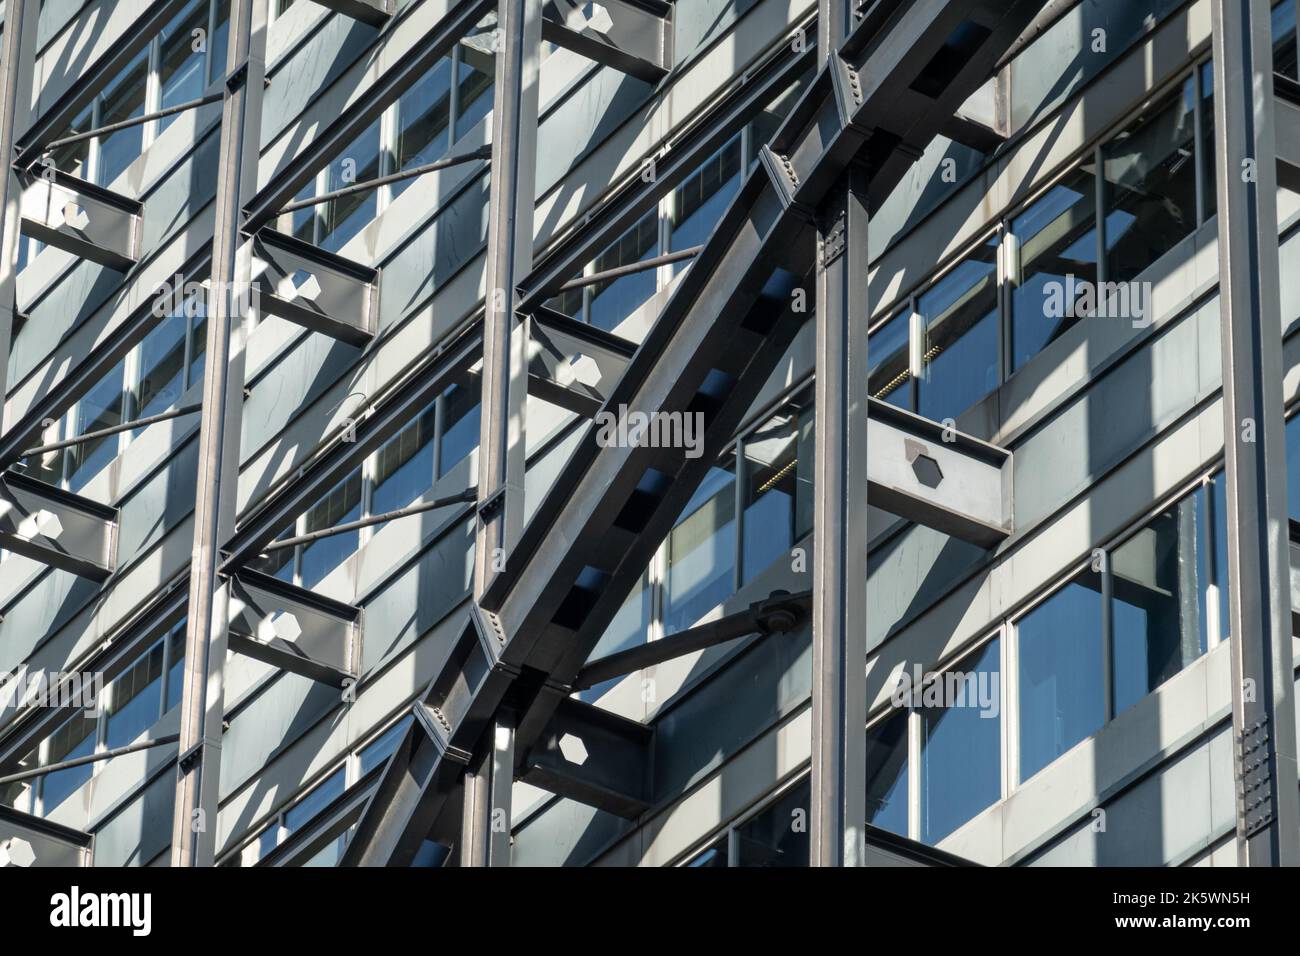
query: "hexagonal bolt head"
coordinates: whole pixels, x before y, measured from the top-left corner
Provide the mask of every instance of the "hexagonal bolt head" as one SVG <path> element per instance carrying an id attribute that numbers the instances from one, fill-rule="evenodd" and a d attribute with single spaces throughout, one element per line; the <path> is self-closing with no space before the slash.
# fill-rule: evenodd
<path id="1" fill-rule="evenodd" d="M 29 539 L 39 536 L 43 536 L 48 539 L 55 540 L 62 534 L 63 528 L 60 520 L 56 514 L 45 509 L 41 509 L 27 517 L 21 522 L 18 530 L 21 536 Z"/>
<path id="2" fill-rule="evenodd" d="M 936 460 L 928 454 L 928 449 L 922 444 L 911 439 L 904 439 L 906 461 L 911 465 L 914 474 L 919 482 L 929 488 L 936 488 L 943 479 L 943 474 Z"/>
<path id="3" fill-rule="evenodd" d="M 14 837 L 0 844 L 0 867 L 16 867 L 27 868 L 32 866 L 36 859 L 34 851 L 30 843 L 18 837 Z"/>
<path id="4" fill-rule="evenodd" d="M 557 369 L 557 379 L 559 384 L 566 387 L 575 382 L 592 388 L 601 381 L 601 373 L 593 358 L 579 353 L 559 365 Z"/>
<path id="5" fill-rule="evenodd" d="M 319 296 L 322 290 L 316 277 L 312 273 L 300 269 L 286 277 L 286 281 L 282 284 L 285 298 L 290 300 L 301 297 L 306 300 L 314 302 Z"/>
<path id="6" fill-rule="evenodd" d="M 276 636 L 285 641 L 291 642 L 301 636 L 302 630 L 294 614 L 285 612 L 275 616 L 271 622 L 271 630 Z"/>
<path id="7" fill-rule="evenodd" d="M 566 734 L 559 740 L 559 748 L 566 761 L 580 766 L 584 764 L 589 755 L 583 740 L 572 734 Z"/>
<path id="8" fill-rule="evenodd" d="M 88 213 L 84 207 L 73 201 L 68 201 L 62 209 L 62 224 L 78 230 L 84 230 L 89 224 Z"/>
<path id="9" fill-rule="evenodd" d="M 607 34 L 613 28 L 613 21 L 607 9 L 598 3 L 587 3 L 580 9 L 584 20 L 584 27 L 591 29 L 600 34 Z"/>

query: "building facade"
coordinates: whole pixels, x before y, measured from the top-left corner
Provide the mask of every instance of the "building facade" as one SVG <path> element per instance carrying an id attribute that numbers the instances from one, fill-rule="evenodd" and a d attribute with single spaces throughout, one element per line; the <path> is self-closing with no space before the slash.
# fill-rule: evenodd
<path id="1" fill-rule="evenodd" d="M 1291 569 L 1273 560 L 1300 541 L 1300 370 L 1300 85 L 1295 1 L 813 2 L 806 0 L 620 0 L 606 5 L 524 0 L 5 0 L 2 148 L 10 151 L 0 301 L 11 301 L 0 457 L 0 847 L 29 844 L 37 865 L 688 865 L 1214 865 L 1297 861 L 1295 714 L 1290 636 Z M 1274 79 L 1243 132 L 1232 99 L 1245 73 Z M 1218 62 L 1216 43 L 1244 35 L 1271 63 Z M 1220 249 L 1238 224 L 1277 243 Z M 1253 327 L 1264 358 L 1236 351 Z"/>

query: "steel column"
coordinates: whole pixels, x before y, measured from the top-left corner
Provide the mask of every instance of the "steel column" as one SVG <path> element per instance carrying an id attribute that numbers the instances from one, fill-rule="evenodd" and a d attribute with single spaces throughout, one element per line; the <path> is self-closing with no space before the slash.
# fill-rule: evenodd
<path id="1" fill-rule="evenodd" d="M 1216 174 L 1224 416 L 1233 718 L 1237 785 L 1237 847 L 1241 865 L 1295 865 L 1300 862 L 1300 801 L 1298 797 L 1288 554 L 1286 454 L 1283 416 L 1282 363 L 1270 12 L 1267 0 L 1216 0 L 1212 5 Z"/>
<path id="2" fill-rule="evenodd" d="M 474 585 L 475 600 L 481 602 L 489 582 L 502 567 L 521 532 L 525 461 L 524 406 L 527 389 L 527 334 L 513 334 L 518 283 L 531 269 L 541 29 L 541 0 L 499 0 L 498 11 L 486 271 L 478 509 Z"/>
<path id="3" fill-rule="evenodd" d="M 510 862 L 511 793 L 514 779 L 515 747 L 515 730 L 513 721 L 501 717 L 491 724 L 480 756 L 465 774 L 464 795 L 464 811 L 461 823 L 461 865 L 467 867 L 508 866 Z"/>
<path id="4" fill-rule="evenodd" d="M 814 547 L 813 552 L 813 632 L 811 864 L 819 866 L 859 866 L 865 864 L 866 782 L 866 659 L 867 421 L 867 212 L 864 176 L 854 168 L 823 209 L 818 236 L 816 330 Z"/>
<path id="5" fill-rule="evenodd" d="M 7 368 L 14 322 L 17 315 L 16 282 L 21 217 L 20 212 L 23 188 L 9 160 L 14 154 L 15 134 L 30 121 L 31 84 L 34 67 L 38 13 L 32 0 L 7 0 L 5 12 L 2 63 L 0 67 L 0 158 L 4 161 L 0 176 L 0 205 L 4 218 L 0 228 L 0 403 L 7 392 Z"/>
<path id="6" fill-rule="evenodd" d="M 252 242 L 240 232 L 241 211 L 256 189 L 264 80 L 268 0 L 235 0 L 232 7 L 220 147 L 212 273 L 206 339 L 206 366 L 199 437 L 199 465 L 189 594 L 176 799 L 173 826 L 172 866 L 212 865 L 214 861 L 218 780 L 224 699 L 222 682 L 230 598 L 229 582 L 218 580 L 219 548 L 234 532 L 243 395 L 244 343 L 252 263 Z"/>

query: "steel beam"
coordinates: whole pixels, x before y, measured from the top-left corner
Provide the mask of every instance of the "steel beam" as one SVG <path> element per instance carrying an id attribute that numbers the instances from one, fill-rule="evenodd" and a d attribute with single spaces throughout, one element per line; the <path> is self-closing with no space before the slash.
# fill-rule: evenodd
<path id="1" fill-rule="evenodd" d="M 867 445 L 873 450 L 867 464 L 867 496 L 872 506 L 985 548 L 993 547 L 1005 540 L 1013 530 L 1012 453 L 876 399 L 868 401 Z"/>
<path id="2" fill-rule="evenodd" d="M 509 866 L 510 861 L 511 825 L 511 799 L 515 766 L 515 728 L 512 714 L 502 714 L 492 722 L 476 761 L 466 770 L 464 782 L 464 805 L 461 823 L 461 867 Z"/>
<path id="3" fill-rule="evenodd" d="M 547 0 L 542 27 L 542 39 L 651 84 L 656 84 L 668 74 L 673 64 L 672 42 L 673 38 L 672 5 L 664 0 L 600 0 L 596 2 L 580 2 L 576 0 Z"/>
<path id="4" fill-rule="evenodd" d="M 17 855 L 21 849 L 10 842 L 15 840 L 25 845 L 30 861 L 24 864 L 36 867 L 89 867 L 93 839 L 91 834 L 55 823 L 47 819 L 18 811 L 0 804 L 0 848 Z"/>
<path id="5" fill-rule="evenodd" d="M 6 3 L 3 45 L 0 55 L 0 158 L 13 156 L 16 133 L 27 126 L 30 121 L 31 90 L 36 50 L 39 4 L 34 0 L 10 0 Z M 17 316 L 16 289 L 17 264 L 20 241 L 22 185 L 11 164 L 4 164 L 0 169 L 0 248 L 0 360 L 0 406 L 7 392 L 7 377 L 12 335 Z"/>
<path id="6" fill-rule="evenodd" d="M 362 349 L 373 339 L 378 316 L 378 269 L 364 266 L 293 237 L 263 229 L 254 242 L 255 280 L 258 307 L 263 314 L 273 315 Z"/>
<path id="7" fill-rule="evenodd" d="M 544 731 L 523 758 L 520 779 L 526 783 L 627 819 L 635 819 L 649 808 L 652 799 L 650 774 L 654 728 L 569 697 L 560 701 Z"/>
<path id="8" fill-rule="evenodd" d="M 816 310 L 815 449 L 812 640 L 812 743 L 810 837 L 810 862 L 816 866 L 865 866 L 866 782 L 866 556 L 868 487 L 867 288 L 867 189 L 862 169 L 853 168 L 824 205 L 819 219 Z"/>
<path id="9" fill-rule="evenodd" d="M 137 262 L 140 254 L 143 206 L 140 202 L 55 170 L 50 178 L 35 176 L 23 193 L 21 204 L 21 227 L 23 233 L 81 258 L 124 273 L 129 272 Z"/>
<path id="10" fill-rule="evenodd" d="M 320 5 L 358 21 L 377 28 L 383 27 L 394 14 L 395 0 L 316 0 Z"/>
<path id="11" fill-rule="evenodd" d="M 525 748 L 535 740 L 652 554 L 736 428 L 802 322 L 794 294 L 813 266 L 811 210 L 820 206 L 864 142 L 873 191 L 887 193 L 928 139 L 985 78 L 980 72 L 1030 19 L 1032 3 L 998 7 L 978 2 L 914 0 L 903 17 L 886 21 L 867 54 L 856 92 L 850 74 L 829 65 L 779 134 L 787 155 L 770 155 L 762 170 L 748 177 L 605 402 L 638 411 L 701 416 L 702 443 L 693 449 L 600 442 L 596 428 L 588 428 L 525 529 L 510 559 L 484 595 L 495 639 L 474 644 L 489 651 L 449 659 L 436 683 L 460 689 L 450 710 L 441 710 L 447 740 L 476 742 L 520 675 L 541 684 L 519 723 L 516 747 Z M 887 67 L 904 70 L 926 90 L 924 108 L 914 98 L 905 134 L 874 136 L 863 123 L 872 104 L 902 123 L 875 88 L 893 86 Z M 353 862 L 387 862 L 398 840 L 378 838 L 391 812 L 409 818 L 407 811 L 373 801 L 362 821 Z M 952 64 L 948 39 L 969 17 L 976 17 L 978 44 L 963 43 L 956 62 L 976 65 L 921 79 L 926 63 Z M 423 796 L 427 802 L 446 801 L 448 784 L 442 793 Z M 429 786 L 440 785 L 430 770 Z"/>
<path id="12" fill-rule="evenodd" d="M 517 284 L 530 269 L 533 243 L 541 29 L 541 0 L 499 0 L 492 123 L 492 147 L 486 257 L 480 443 L 478 465 L 478 518 L 475 545 L 474 598 L 480 604 L 493 578 L 508 561 L 523 523 L 525 452 L 525 406 L 529 335 L 525 318 L 523 328 L 516 331 Z"/>
<path id="13" fill-rule="evenodd" d="M 1277 168 L 1277 180 L 1279 185 L 1294 192 L 1300 192 L 1300 81 L 1275 73 L 1273 78 L 1275 97 L 1275 116 L 1274 131 Z"/>
<path id="14" fill-rule="evenodd" d="M 230 650 L 318 681 L 342 687 L 360 676 L 362 629 L 362 608 L 321 596 L 268 575 L 245 569 L 232 576 L 231 583 L 230 631 Z"/>
<path id="15" fill-rule="evenodd" d="M 0 474 L 0 547 L 53 567 L 101 582 L 114 573 L 116 562 L 118 513 L 116 509 L 15 473 Z"/>
<path id="16" fill-rule="evenodd" d="M 590 418 L 600 409 L 613 386 L 621 377 L 636 349 L 635 343 L 549 309 L 539 308 L 529 316 L 530 347 L 528 392 L 538 398 Z"/>
<path id="17" fill-rule="evenodd" d="M 1242 866 L 1300 865 L 1300 800 L 1298 796 L 1288 548 L 1286 450 L 1283 414 L 1282 354 L 1276 205 L 1275 119 L 1269 3 L 1265 0 L 1213 0 L 1214 141 L 1217 206 L 1228 544 L 1229 632 L 1232 638 L 1232 702 L 1236 775 L 1238 860 Z"/>
<path id="18" fill-rule="evenodd" d="M 209 297 L 202 408 L 199 432 L 199 459 L 189 591 L 172 858 L 172 866 L 210 866 L 214 863 L 217 803 L 224 702 L 222 677 L 227 646 L 230 588 L 219 580 L 220 546 L 232 536 L 235 524 L 244 374 L 244 341 L 253 317 L 245 312 L 252 278 L 253 242 L 240 233 L 241 209 L 256 187 L 264 86 L 268 0 L 232 0 L 220 145 L 212 275 Z"/>
<path id="19" fill-rule="evenodd" d="M 740 611 L 586 663 L 572 683 L 573 690 L 583 690 L 608 680 L 623 676 L 701 650 L 752 635 L 790 632 L 808 619 L 812 601 L 811 591 L 806 591 L 793 595 L 783 592 L 776 592 Z"/>

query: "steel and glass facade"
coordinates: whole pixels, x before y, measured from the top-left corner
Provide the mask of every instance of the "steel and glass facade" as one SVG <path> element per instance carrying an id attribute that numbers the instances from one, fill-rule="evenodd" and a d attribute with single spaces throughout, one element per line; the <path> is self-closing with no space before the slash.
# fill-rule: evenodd
<path id="1" fill-rule="evenodd" d="M 0 252 L 0 343 L 6 356 L 0 467 L 0 841 L 26 840 L 38 865 L 403 866 L 1218 865 L 1300 863 L 1291 577 L 1300 559 L 1300 104 L 1296 3 L 1259 0 L 612 0 L 4 0 L 0 148 L 9 157 Z M 601 426 L 632 411 L 665 416 L 664 444 Z M 965 695 L 899 694 L 900 682 L 929 673 Z M 102 690 L 84 707 L 72 683 Z"/>

